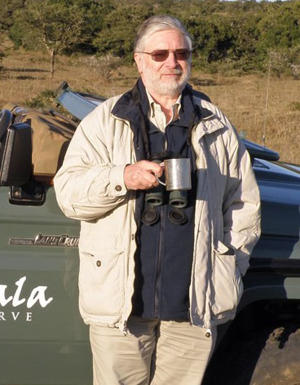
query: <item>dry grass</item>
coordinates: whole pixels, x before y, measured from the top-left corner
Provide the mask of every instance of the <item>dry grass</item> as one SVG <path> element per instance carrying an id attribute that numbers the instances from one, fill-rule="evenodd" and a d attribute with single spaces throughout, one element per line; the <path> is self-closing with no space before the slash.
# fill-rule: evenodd
<path id="1" fill-rule="evenodd" d="M 299 149 L 300 137 L 300 93 L 299 80 L 271 78 L 268 86 L 267 76 L 251 75 L 239 77 L 225 77 L 219 74 L 209 75 L 194 70 L 191 81 L 194 87 L 208 94 L 214 103 L 222 109 L 237 128 L 249 139 L 261 144 L 265 134 L 265 145 L 279 152 L 282 160 L 300 163 L 300 153 Z M 50 78 L 48 54 L 7 50 L 7 55 L 3 61 L 4 71 L 0 76 L 0 108 L 7 102 L 23 104 L 46 90 L 56 90 L 63 80 L 67 81 L 73 89 L 89 92 L 108 97 L 123 92 L 134 85 L 137 75 L 135 66 L 124 66 L 121 60 L 108 57 L 100 59 L 93 57 L 58 57 L 54 79 Z M 266 106 L 267 87 L 268 89 L 268 102 Z"/>
<path id="2" fill-rule="evenodd" d="M 267 90 L 268 86 L 267 77 L 249 75 L 247 76 L 232 78 L 222 78 L 217 76 L 213 79 L 216 85 L 201 87 L 211 98 L 222 109 L 237 128 L 245 134 L 246 138 L 267 146 L 279 152 L 282 160 L 288 161 L 296 163 L 300 163 L 300 94 L 300 80 L 271 78 L 269 83 L 268 100 L 267 99 Z"/>

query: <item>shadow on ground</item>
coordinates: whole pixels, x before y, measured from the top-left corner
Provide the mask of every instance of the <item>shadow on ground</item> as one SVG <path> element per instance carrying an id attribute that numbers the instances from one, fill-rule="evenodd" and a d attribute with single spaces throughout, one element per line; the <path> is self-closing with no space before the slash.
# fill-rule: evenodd
<path id="1" fill-rule="evenodd" d="M 3 70 L 9 72 L 50 72 L 49 70 L 33 68 L 7 68 L 3 67 Z"/>
<path id="2" fill-rule="evenodd" d="M 292 324 L 279 327 L 275 327 L 271 325 L 259 331 L 254 331 L 247 334 L 235 334 L 234 330 L 230 330 L 228 336 L 219 345 L 209 365 L 202 385 L 300 385 L 300 332 L 299 325 Z"/>

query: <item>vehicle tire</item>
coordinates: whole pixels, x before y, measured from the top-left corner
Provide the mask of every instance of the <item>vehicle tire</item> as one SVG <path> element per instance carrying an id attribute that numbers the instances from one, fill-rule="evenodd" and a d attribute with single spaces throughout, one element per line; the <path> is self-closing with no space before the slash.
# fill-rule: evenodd
<path id="1" fill-rule="evenodd" d="M 271 328 L 249 333 L 248 335 L 239 337 L 227 342 L 225 347 L 220 346 L 213 357 L 207 371 L 203 385 L 300 385 L 300 330 L 299 325 L 287 325 L 277 328 Z"/>
<path id="2" fill-rule="evenodd" d="M 8 110 L 5 109 L 0 111 L 0 143 L 5 134 L 7 129 L 10 125 L 12 121 L 12 113 Z"/>

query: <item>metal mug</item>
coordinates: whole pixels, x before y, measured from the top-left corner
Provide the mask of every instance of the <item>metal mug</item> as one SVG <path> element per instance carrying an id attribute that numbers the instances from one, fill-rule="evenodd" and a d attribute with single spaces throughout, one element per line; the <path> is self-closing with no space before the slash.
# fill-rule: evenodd
<path id="1" fill-rule="evenodd" d="M 191 164 L 189 158 L 175 158 L 173 159 L 168 159 L 164 160 L 165 176 L 165 183 L 158 178 L 157 179 L 159 183 L 165 186 L 167 191 L 182 190 L 191 190 Z"/>

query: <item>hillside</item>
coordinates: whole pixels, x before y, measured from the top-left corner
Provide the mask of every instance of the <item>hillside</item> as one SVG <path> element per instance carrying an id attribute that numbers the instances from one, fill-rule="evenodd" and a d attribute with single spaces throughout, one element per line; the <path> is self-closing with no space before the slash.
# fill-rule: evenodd
<path id="1" fill-rule="evenodd" d="M 300 92 L 299 81 L 289 77 L 280 78 L 276 77 L 268 78 L 268 74 L 235 76 L 224 76 L 220 74 L 206 74 L 197 69 L 192 72 L 191 83 L 195 88 L 208 94 L 214 103 L 222 109 L 237 128 L 239 132 L 248 139 L 267 146 L 279 152 L 282 160 L 288 161 L 300 164 Z M 19 50 L 8 49 L 2 64 L 4 69 L 0 74 L 0 104 L 1 108 L 8 102 L 46 108 L 55 105 L 53 97 L 55 91 L 63 80 L 67 81 L 73 89 L 96 94 L 108 97 L 122 92 L 133 86 L 137 77 L 137 73 L 134 65 L 124 65 L 121 59 L 106 56 L 98 59 L 94 56 L 58 56 L 56 71 L 52 80 L 49 71 L 49 59 L 47 55 L 39 52 L 27 52 Z"/>

